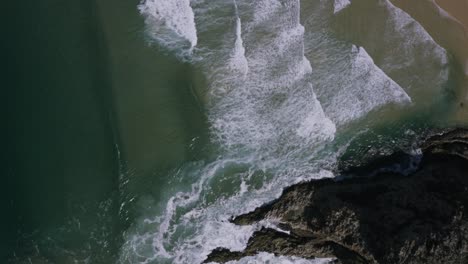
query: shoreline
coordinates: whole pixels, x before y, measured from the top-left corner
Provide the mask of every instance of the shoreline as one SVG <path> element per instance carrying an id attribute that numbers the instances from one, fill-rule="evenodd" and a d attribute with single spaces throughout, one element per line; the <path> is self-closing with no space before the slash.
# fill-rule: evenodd
<path id="1" fill-rule="evenodd" d="M 255 231 L 242 251 L 231 251 L 225 248 L 216 248 L 208 256 L 204 263 L 216 262 L 223 263 L 264 252 L 285 256 L 293 256 L 307 259 L 324 258 L 332 258 L 334 264 L 378 263 L 467 263 L 468 219 L 466 211 L 468 184 L 466 173 L 468 166 L 468 130 L 459 128 L 437 135 L 431 136 L 419 145 L 422 151 L 421 159 L 415 170 L 408 175 L 384 169 L 389 166 L 376 167 L 371 163 L 363 166 L 360 172 L 350 172 L 354 176 L 337 182 L 333 179 L 322 179 L 297 184 L 286 188 L 278 199 L 259 207 L 251 212 L 233 217 L 231 223 L 240 226 L 257 224 L 265 220 L 275 219 L 276 228 L 264 227 Z M 401 165 L 405 158 L 403 154 L 400 161 L 384 158 L 379 164 L 383 161 Z"/>
<path id="2" fill-rule="evenodd" d="M 457 104 L 454 115 L 454 122 L 463 125 L 468 124 L 468 17 L 463 15 L 468 13 L 468 1 L 426 0 L 405 1 L 403 0 L 390 0 L 390 2 L 408 14 L 421 24 L 425 29 L 437 43 L 448 51 L 454 58 L 460 68 L 458 83 L 458 88 L 456 92 Z"/>
<path id="3" fill-rule="evenodd" d="M 452 21 L 456 22 L 462 29 L 465 34 L 461 35 L 463 43 L 465 44 L 464 54 L 465 56 L 459 58 L 464 72 L 465 78 L 468 78 L 468 52 L 465 51 L 468 49 L 468 0 L 432 0 L 435 5 L 439 7 L 439 14 L 446 17 Z"/>
<path id="4" fill-rule="evenodd" d="M 465 32 L 466 30 L 468 34 L 468 17 L 467 13 L 468 9 L 468 0 L 435 0 L 435 3 L 441 8 L 447 12 L 452 18 L 456 20 L 465 27 Z"/>

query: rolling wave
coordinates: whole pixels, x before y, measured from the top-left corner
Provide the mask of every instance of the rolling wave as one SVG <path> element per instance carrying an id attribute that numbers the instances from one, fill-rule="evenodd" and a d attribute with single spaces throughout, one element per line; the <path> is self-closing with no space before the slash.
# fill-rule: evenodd
<path id="1" fill-rule="evenodd" d="M 334 176 L 331 170 L 341 149 L 332 154 L 324 154 L 337 133 L 337 127 L 357 120 L 372 111 L 388 104 L 409 104 L 412 100 L 404 88 L 386 74 L 385 67 L 380 67 L 364 48 L 324 31 L 322 26 L 331 21 L 332 17 L 346 13 L 353 4 L 348 1 L 332 1 L 330 16 L 313 20 L 300 15 L 305 10 L 316 8 L 317 3 L 306 3 L 302 9 L 300 1 L 261 0 L 257 1 L 237 0 L 224 0 L 216 1 L 200 0 L 152 1 L 140 3 L 140 11 L 145 17 L 150 34 L 157 43 L 170 49 L 179 56 L 190 56 L 192 64 L 201 71 L 208 81 L 204 100 L 210 125 L 211 143 L 218 149 L 213 159 L 183 164 L 170 175 L 165 202 L 155 202 L 149 197 L 143 198 L 144 209 L 126 235 L 120 258 L 120 263 L 201 263 L 214 248 L 221 247 L 236 251 L 243 250 L 253 232 L 264 226 L 275 226 L 274 222 L 263 222 L 249 226 L 237 226 L 229 222 L 231 216 L 247 212 L 278 197 L 285 187 L 302 181 Z M 327 263 L 329 259 L 313 260 L 279 257 L 264 252 L 242 260 L 237 263 L 263 263 L 267 261 L 283 263 Z M 320 2 L 325 9 L 329 4 Z"/>

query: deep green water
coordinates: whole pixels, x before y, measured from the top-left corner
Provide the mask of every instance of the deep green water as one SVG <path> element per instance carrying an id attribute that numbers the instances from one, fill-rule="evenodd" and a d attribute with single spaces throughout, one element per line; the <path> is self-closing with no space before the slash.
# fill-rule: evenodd
<path id="1" fill-rule="evenodd" d="M 171 55 L 161 53 L 148 45 L 144 36 L 143 19 L 136 10 L 137 1 L 46 1 L 9 2 L 3 12 L 7 30 L 2 39 L 2 52 L 6 59 L 2 63 L 4 114 L 2 139 L 4 143 L 2 174 L 2 206 L 0 255 L 3 263 L 8 257 L 14 264 L 30 260 L 34 263 L 45 263 L 46 259 L 55 263 L 71 263 L 72 259 L 85 259 L 89 254 L 95 264 L 115 261 L 124 228 L 128 225 L 129 214 L 119 210 L 120 202 L 148 190 L 147 182 L 164 182 L 164 171 L 188 159 L 194 150 L 188 146 L 193 137 L 202 137 L 205 123 L 202 111 L 190 92 L 191 72 L 190 66 L 179 62 Z M 131 185 L 122 185 L 120 172 L 129 170 L 135 179 Z"/>
<path id="2" fill-rule="evenodd" d="M 212 139 L 211 117 L 218 116 L 217 99 L 209 98 L 210 80 L 205 61 L 191 63 L 180 58 L 176 51 L 159 44 L 147 34 L 148 25 L 137 9 L 138 1 L 85 0 L 81 1 L 42 0 L 36 1 L 8 2 L 3 10 L 6 30 L 2 38 L 2 77 L 3 121 L 2 184 L 0 232 L 0 262 L 16 263 L 114 263 L 120 260 L 124 263 L 144 261 L 128 253 L 128 239 L 140 235 L 157 233 L 157 225 L 144 225 L 142 219 L 154 217 L 164 211 L 166 201 L 178 191 L 187 189 L 213 162 L 224 158 L 218 142 Z M 356 122 L 338 124 L 334 142 L 327 144 L 318 156 L 326 156 L 350 143 L 340 160 L 343 165 L 360 163 L 360 158 L 376 151 L 382 153 L 401 148 L 410 149 L 414 140 L 434 128 L 445 127 L 454 105 L 457 84 L 456 70 L 449 61 L 448 79 L 423 91 L 424 82 L 411 77 L 432 71 L 438 65 L 414 66 L 411 72 L 391 69 L 390 53 L 388 43 L 397 43 L 399 39 L 389 38 L 387 43 L 381 38 L 371 39 L 372 34 L 381 36 L 377 29 L 389 18 L 380 15 L 377 7 L 368 1 L 362 1 L 346 10 L 339 18 L 328 24 L 330 13 L 317 2 L 302 2 L 300 23 L 305 27 L 305 55 L 314 69 L 311 79 L 326 113 L 340 120 L 340 111 L 346 112 L 327 100 L 338 92 L 329 89 L 325 75 L 334 73 L 335 65 L 321 66 L 352 43 L 364 47 L 377 64 L 391 77 L 414 89 L 408 92 L 415 105 L 405 108 L 393 105 L 358 118 Z M 235 196 L 241 181 L 237 176 L 252 168 L 248 165 L 231 162 L 213 177 L 204 198 L 208 208 L 223 197 Z M 216 41 L 229 32 L 227 24 L 234 25 L 235 19 L 218 27 L 200 32 L 200 45 L 218 48 Z M 261 189 L 263 182 L 274 178 L 275 169 L 253 172 L 250 192 Z M 369 21 L 380 21 L 365 32 L 360 30 L 366 22 L 361 16 L 369 13 L 375 14 Z M 231 6 L 228 10 L 212 11 L 223 18 L 233 14 Z M 192 231 L 188 225 L 187 230 L 177 230 L 176 235 L 182 239 Z M 178 244 L 165 241 L 167 250 L 176 252 Z M 154 249 L 143 249 L 144 254 L 152 254 Z M 309 32 L 318 32 L 322 29 L 320 38 Z M 191 211 L 183 208 L 176 215 Z M 246 6 L 239 5 L 241 15 Z M 323 52 L 323 46 L 334 47 Z M 274 94 L 274 100 L 283 95 Z M 248 20 L 248 14 L 240 18 Z"/>
<path id="3" fill-rule="evenodd" d="M 7 101 L 6 124 L 7 164 L 3 175 L 6 182 L 2 200 L 6 203 L 2 219 L 2 226 L 7 232 L 7 236 L 2 236 L 2 258 L 18 256 L 19 261 L 25 256 L 33 256 L 37 239 L 50 231 L 57 232 L 57 228 L 65 225 L 69 219 L 79 214 L 90 222 L 94 222 L 97 208 L 79 212 L 79 205 L 92 208 L 97 201 L 107 199 L 118 185 L 118 166 L 113 143 L 113 125 L 109 118 L 112 102 L 109 92 L 111 88 L 106 72 L 107 64 L 103 40 L 97 20 L 96 10 L 91 1 L 80 3 L 64 3 L 60 1 L 27 1 L 20 3 L 9 2 L 3 11 L 7 18 L 7 34 L 3 37 L 5 48 L 1 50 L 6 54 L 4 92 L 3 98 Z M 62 235 L 65 244 L 80 245 L 85 239 L 78 234 L 72 238 L 66 238 Z M 117 223 L 112 223 L 109 227 L 112 231 Z M 110 214 L 116 214 L 116 210 L 112 208 Z"/>

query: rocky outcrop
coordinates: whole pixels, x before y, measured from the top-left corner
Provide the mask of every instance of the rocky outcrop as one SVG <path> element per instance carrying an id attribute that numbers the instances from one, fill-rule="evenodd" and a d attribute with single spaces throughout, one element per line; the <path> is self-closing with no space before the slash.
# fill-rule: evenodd
<path id="1" fill-rule="evenodd" d="M 303 183 L 287 188 L 279 199 L 261 207 L 250 213 L 235 217 L 232 222 L 239 225 L 251 224 L 264 219 L 276 219 L 281 222 L 280 226 L 287 233 L 265 228 L 254 233 L 243 252 L 233 252 L 219 247 L 208 256 L 206 262 L 223 262 L 257 254 L 259 252 L 270 252 L 278 255 L 297 256 L 305 258 L 326 257 L 337 258 L 334 263 L 468 263 L 468 130 L 458 129 L 429 139 L 421 146 L 423 157 L 416 170 L 408 175 L 376 168 L 375 163 L 369 165 L 353 172 L 354 177 L 341 180 L 326 179 Z M 377 161 L 379 165 L 386 162 Z"/>

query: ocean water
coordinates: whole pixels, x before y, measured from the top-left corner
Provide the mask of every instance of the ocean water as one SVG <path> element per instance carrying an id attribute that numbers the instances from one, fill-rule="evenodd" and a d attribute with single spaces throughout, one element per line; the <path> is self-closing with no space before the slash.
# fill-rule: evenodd
<path id="1" fill-rule="evenodd" d="M 45 262 L 71 263 L 202 263 L 213 248 L 222 247 L 235 251 L 244 249 L 251 235 L 262 227 L 277 228 L 278 219 L 269 219 L 250 226 L 236 226 L 229 222 L 233 216 L 248 212 L 278 197 L 285 187 L 303 181 L 340 176 L 340 168 L 361 163 L 365 157 L 388 154 L 395 150 L 414 151 L 414 142 L 432 128 L 444 127 L 454 105 L 453 91 L 456 83 L 453 79 L 453 66 L 448 55 L 417 22 L 386 0 L 256 0 L 154 0 L 118 2 L 99 0 L 95 12 L 105 40 L 104 51 L 108 70 L 100 72 L 108 77 L 111 117 L 112 141 L 116 164 L 112 186 L 86 213 L 87 222 L 80 222 L 79 201 L 73 204 L 79 209 L 66 211 L 70 220 L 22 234 L 30 243 L 20 244 L 10 259 L 12 263 Z M 306 259 L 278 256 L 263 252 L 231 263 L 328 263 L 330 259 Z M 81 228 L 92 231 L 93 240 L 77 230 Z M 112 232 L 104 227 L 113 224 Z M 29 246 L 32 250 L 20 250 Z"/>
<path id="2" fill-rule="evenodd" d="M 139 9 L 145 20 L 148 33 L 158 45 L 199 69 L 207 80 L 198 95 L 204 101 L 213 150 L 212 157 L 182 165 L 173 172 L 166 199 L 144 201 L 141 214 L 129 229 L 118 260 L 123 263 L 201 263 L 213 248 L 222 247 L 235 251 L 242 250 L 253 232 L 266 225 L 274 225 L 274 220 L 252 226 L 235 226 L 228 221 L 234 215 L 248 212 L 260 205 L 278 197 L 284 187 L 302 181 L 335 176 L 338 159 L 347 149 L 355 137 L 385 125 L 386 120 L 395 122 L 418 115 L 418 110 L 429 104 L 418 94 L 442 94 L 449 77 L 448 59 L 445 50 L 436 44 L 418 23 L 386 1 L 364 3 L 370 8 L 386 14 L 384 32 L 378 35 L 371 35 L 374 27 L 360 24 L 353 30 L 348 21 L 360 15 L 353 2 L 345 1 L 279 1 L 275 0 L 249 1 L 153 1 L 141 2 Z M 239 263 L 312 263 L 317 260 L 286 259 L 263 254 L 239 261 Z M 386 34 L 384 47 L 371 40 Z M 427 68 L 418 72 L 417 77 L 410 75 L 420 63 Z M 154 204 L 155 211 L 145 210 L 147 203 Z M 408 127 L 406 134 L 409 138 L 416 133 Z M 387 50 L 390 44 L 396 45 L 391 51 Z M 378 54 L 378 61 L 370 54 Z M 381 120 L 372 120 L 372 114 Z"/>

